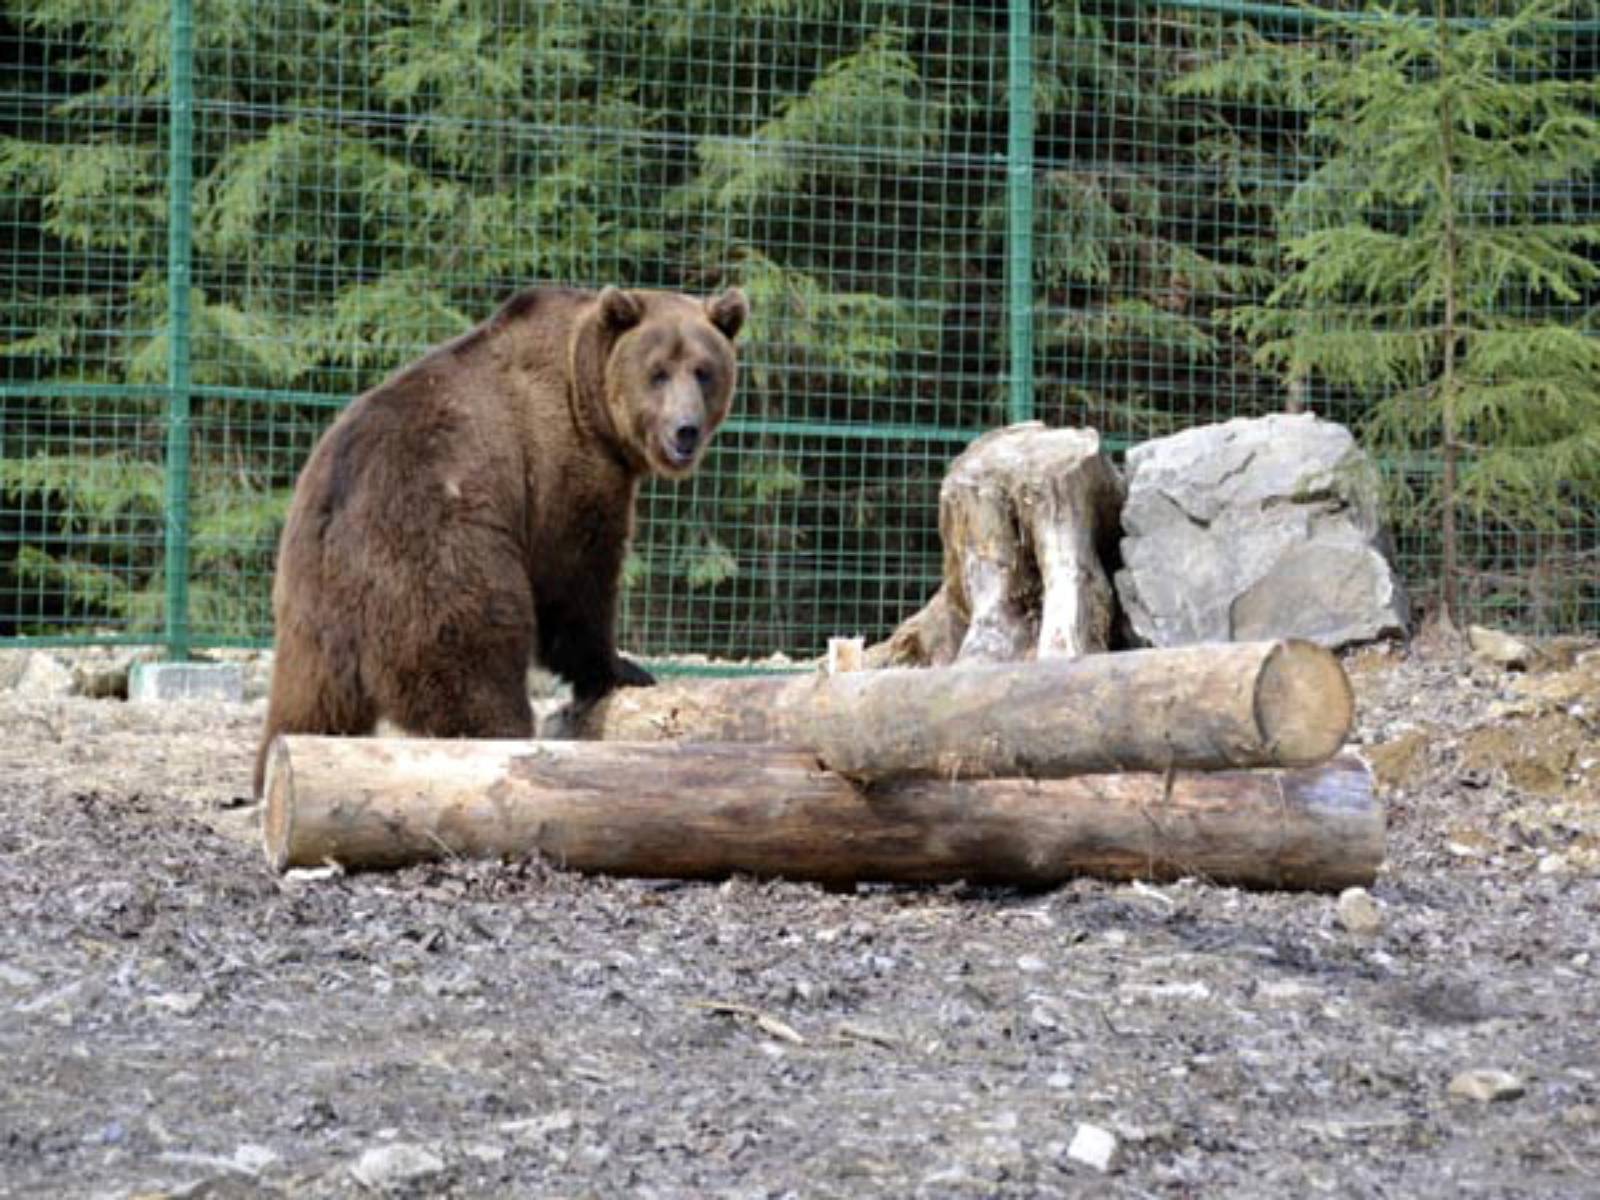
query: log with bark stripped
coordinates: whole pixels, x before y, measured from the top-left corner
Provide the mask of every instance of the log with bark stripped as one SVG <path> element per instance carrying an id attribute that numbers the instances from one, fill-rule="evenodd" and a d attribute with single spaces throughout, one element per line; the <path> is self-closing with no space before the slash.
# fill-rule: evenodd
<path id="1" fill-rule="evenodd" d="M 907 779 L 864 788 L 819 767 L 809 752 L 767 745 L 348 739 L 290 736 L 278 739 L 270 753 L 263 834 L 267 858 L 277 870 L 335 861 L 350 869 L 390 867 L 447 856 L 541 857 L 578 871 L 645 877 L 714 878 L 737 874 L 842 883 L 867 880 L 915 883 L 954 881 L 1048 887 L 1080 875 L 1153 879 L 1193 876 L 1245 886 L 1327 889 L 1370 883 L 1383 856 L 1384 818 L 1365 765 L 1348 755 L 1319 768 L 1244 772 L 1094 775 L 1052 781 Z"/>
<path id="2" fill-rule="evenodd" d="M 1006 776 L 1053 778 L 1093 772 L 1303 766 L 1323 762 L 1341 747 L 1354 718 L 1350 682 L 1332 653 L 1305 641 L 1220 644 L 1037 661 L 815 675 L 687 680 L 616 691 L 587 711 L 567 711 L 541 727 L 541 735 L 629 741 L 673 740 L 777 743 L 814 749 L 823 765 L 862 781 L 904 777 L 975 778 Z"/>

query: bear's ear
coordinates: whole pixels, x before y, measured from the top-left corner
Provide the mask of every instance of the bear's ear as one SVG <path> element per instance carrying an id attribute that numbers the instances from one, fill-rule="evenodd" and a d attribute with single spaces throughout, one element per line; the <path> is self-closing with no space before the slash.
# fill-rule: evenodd
<path id="1" fill-rule="evenodd" d="M 744 292 L 738 288 L 731 288 L 705 301 L 705 308 L 709 321 L 730 340 L 736 337 L 749 314 L 749 302 Z"/>
<path id="2" fill-rule="evenodd" d="M 621 332 L 638 324 L 643 319 L 643 308 L 639 301 L 632 295 L 613 286 L 606 286 L 600 293 L 598 303 L 602 319 L 614 332 Z"/>

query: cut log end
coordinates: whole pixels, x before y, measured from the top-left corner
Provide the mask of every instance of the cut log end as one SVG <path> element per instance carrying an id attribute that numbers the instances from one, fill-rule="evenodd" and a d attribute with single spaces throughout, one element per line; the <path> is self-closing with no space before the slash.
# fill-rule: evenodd
<path id="1" fill-rule="evenodd" d="M 1327 649 L 1307 641 L 1288 640 L 1273 644 L 1257 678 L 1254 705 L 1262 739 L 1273 760 L 1286 766 L 1310 766 L 1329 760 L 1343 745 L 1354 721 L 1354 696 L 1349 680 L 1337 658 Z"/>
<path id="2" fill-rule="evenodd" d="M 274 870 L 281 872 L 289 866 L 295 808 L 294 799 L 293 764 L 284 737 L 275 738 L 269 750 L 263 792 L 262 842 L 265 855 Z"/>

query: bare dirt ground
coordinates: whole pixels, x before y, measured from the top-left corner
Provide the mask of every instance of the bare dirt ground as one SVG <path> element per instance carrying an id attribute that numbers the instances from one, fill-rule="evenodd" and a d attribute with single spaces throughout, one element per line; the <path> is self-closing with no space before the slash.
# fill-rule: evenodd
<path id="1" fill-rule="evenodd" d="M 260 705 L 156 707 L 0 691 L 0 1188 L 6 1196 L 1054 1197 L 1594 1197 L 1600 1189 L 1600 655 L 1521 675 L 1469 663 L 1370 653 L 1349 662 L 1361 701 L 1358 740 L 1378 771 L 1390 816 L 1390 856 L 1374 888 L 1382 928 L 1365 936 L 1345 929 L 1331 895 L 1248 893 L 1195 880 L 1159 887 L 1084 881 L 1054 892 L 864 888 L 847 895 L 789 883 L 666 884 L 578 878 L 534 864 L 453 863 L 390 874 L 279 878 L 266 870 L 245 796 Z M 1450 1082 L 1470 1069 L 1508 1072 L 1500 1100 L 1453 1096 Z M 1107 1169 L 1079 1160 L 1096 1135 L 1115 1143 Z"/>

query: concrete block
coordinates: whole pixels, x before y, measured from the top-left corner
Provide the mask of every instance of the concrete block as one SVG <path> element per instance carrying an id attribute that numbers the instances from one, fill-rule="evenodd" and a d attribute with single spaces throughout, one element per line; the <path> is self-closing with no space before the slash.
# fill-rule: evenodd
<path id="1" fill-rule="evenodd" d="M 129 700 L 134 701 L 153 701 L 196 700 L 233 703 L 242 702 L 244 696 L 243 671 L 236 663 L 160 662 L 134 664 L 129 679 Z"/>

